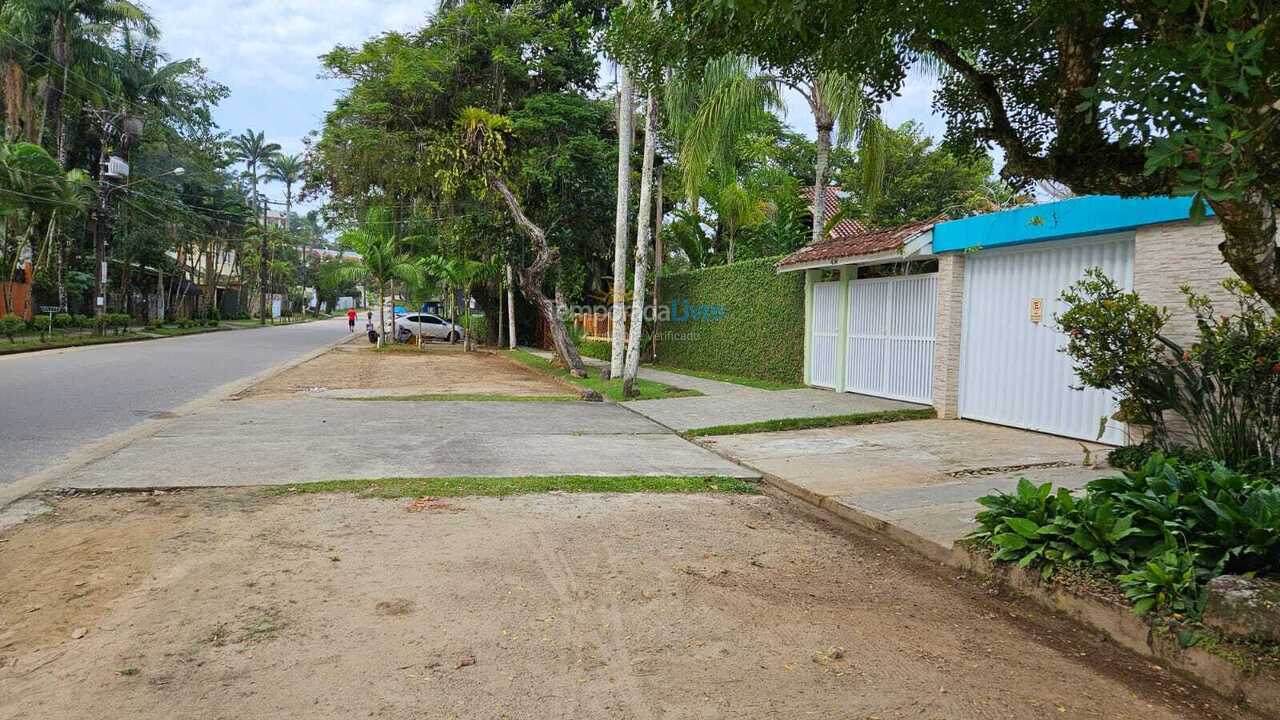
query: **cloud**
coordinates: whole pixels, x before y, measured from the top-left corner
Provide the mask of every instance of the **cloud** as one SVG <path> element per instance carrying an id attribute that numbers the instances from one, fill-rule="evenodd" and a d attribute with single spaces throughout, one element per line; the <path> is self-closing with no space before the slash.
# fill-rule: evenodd
<path id="1" fill-rule="evenodd" d="M 291 91 L 301 90 L 314 82 L 320 67 L 316 57 L 339 44 L 352 44 L 389 29 L 408 30 L 423 23 L 426 3 L 401 0 L 345 0 L 341 2 L 316 2 L 312 0 L 232 0 L 226 3 L 209 0 L 154 0 L 148 5 L 162 31 L 164 46 L 173 57 L 201 57 L 213 76 L 234 88 L 248 84 Z"/>

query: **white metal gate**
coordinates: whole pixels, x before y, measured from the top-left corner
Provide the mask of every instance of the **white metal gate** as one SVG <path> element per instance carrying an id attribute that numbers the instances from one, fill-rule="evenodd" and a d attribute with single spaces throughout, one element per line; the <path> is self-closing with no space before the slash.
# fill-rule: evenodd
<path id="1" fill-rule="evenodd" d="M 1099 267 L 1124 288 L 1133 286 L 1133 234 L 1128 233 L 1081 240 L 984 251 L 967 258 L 960 394 L 960 412 L 963 417 L 1089 440 L 1098 439 L 1100 423 L 1107 423 L 1102 441 L 1118 445 L 1125 441 L 1124 425 L 1109 419 L 1115 409 L 1115 399 L 1105 391 L 1072 389 L 1079 384 L 1070 360 L 1061 350 L 1068 340 L 1058 329 L 1055 317 L 1066 309 L 1060 298 L 1062 291 L 1080 279 L 1088 268 Z"/>
<path id="2" fill-rule="evenodd" d="M 937 274 L 854 280 L 850 285 L 845 372 L 845 391 L 927 404 L 931 403 L 937 295 Z"/>
<path id="3" fill-rule="evenodd" d="M 837 378 L 838 323 L 839 307 L 839 282 L 823 282 L 814 284 L 811 347 L 811 385 L 835 389 Z"/>

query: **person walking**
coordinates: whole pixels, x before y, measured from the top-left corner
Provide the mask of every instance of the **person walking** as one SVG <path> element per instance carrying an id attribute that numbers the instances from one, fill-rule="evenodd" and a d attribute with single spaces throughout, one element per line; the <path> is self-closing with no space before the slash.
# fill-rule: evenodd
<path id="1" fill-rule="evenodd" d="M 356 323 L 357 313 L 354 308 L 348 310 L 347 316 L 349 327 L 349 332 L 354 333 L 355 325 Z"/>

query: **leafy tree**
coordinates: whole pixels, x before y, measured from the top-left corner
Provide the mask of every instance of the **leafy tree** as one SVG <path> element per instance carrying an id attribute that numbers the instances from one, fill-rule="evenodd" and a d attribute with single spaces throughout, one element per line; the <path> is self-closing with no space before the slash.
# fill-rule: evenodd
<path id="1" fill-rule="evenodd" d="M 995 194 L 991 179 L 994 173 L 992 160 L 984 153 L 960 155 L 934 145 L 934 141 L 926 136 L 918 123 L 908 122 L 885 133 L 883 190 L 878 198 L 857 197 L 854 201 L 859 219 L 868 226 L 885 227 L 940 217 L 961 217 L 1002 204 Z M 861 172 L 860 159 L 846 171 L 855 176 Z M 857 187 L 857 182 L 850 182 L 845 187 Z"/>
<path id="2" fill-rule="evenodd" d="M 1220 250 L 1228 263 L 1271 307 L 1280 309 L 1280 255 L 1277 251 L 1276 210 L 1280 197 L 1280 29 L 1271 0 L 1223 0 L 1198 4 L 1180 0 L 1052 0 L 1048 2 L 924 0 L 907 7 L 884 0 L 783 0 L 766 4 L 755 0 L 677 0 L 675 4 L 690 28 L 686 54 L 711 57 L 729 52 L 752 54 L 783 65 L 816 55 L 824 66 L 860 74 L 879 99 L 896 92 L 910 68 L 923 64 L 940 72 L 941 85 L 934 104 L 948 119 L 948 143 L 960 149 L 995 144 L 1004 151 L 1003 177 L 1013 182 L 1056 181 L 1076 192 L 1131 196 L 1193 194 L 1193 218 L 1212 207 L 1226 236 Z"/>

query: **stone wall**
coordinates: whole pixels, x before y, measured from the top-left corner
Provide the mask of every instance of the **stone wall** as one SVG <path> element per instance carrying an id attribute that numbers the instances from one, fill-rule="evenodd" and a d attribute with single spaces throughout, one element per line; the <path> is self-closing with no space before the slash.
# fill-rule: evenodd
<path id="1" fill-rule="evenodd" d="M 1134 289 L 1145 302 L 1168 310 L 1170 317 L 1165 334 L 1179 344 L 1191 344 L 1198 335 L 1195 320 L 1180 289 L 1183 284 L 1190 285 L 1197 294 L 1209 295 L 1220 314 L 1232 314 L 1235 307 L 1230 296 L 1221 286 L 1222 280 L 1236 276 L 1223 259 L 1218 247 L 1224 237 L 1216 219 L 1210 219 L 1198 224 L 1188 221 L 1141 227 L 1136 232 L 1134 278 Z"/>
<path id="2" fill-rule="evenodd" d="M 960 417 L 958 408 L 965 267 L 965 255 L 958 253 L 949 253 L 939 257 L 935 343 L 932 397 L 939 418 L 952 419 Z"/>

